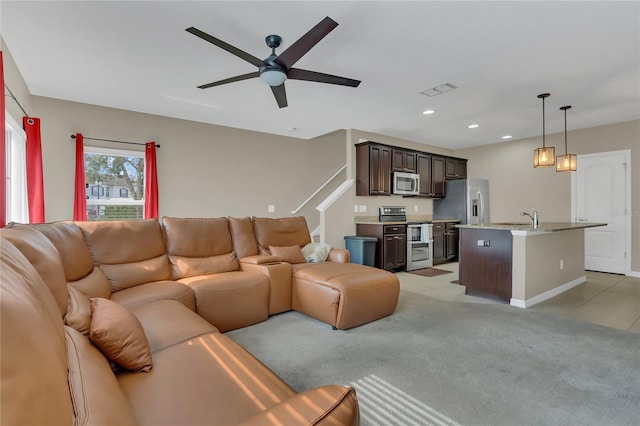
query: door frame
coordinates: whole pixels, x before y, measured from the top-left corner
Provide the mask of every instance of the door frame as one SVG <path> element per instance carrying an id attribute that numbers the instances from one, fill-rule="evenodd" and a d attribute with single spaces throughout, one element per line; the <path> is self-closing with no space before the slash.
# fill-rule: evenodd
<path id="1" fill-rule="evenodd" d="M 632 276 L 631 265 L 631 251 L 632 247 L 631 228 L 631 208 L 632 204 L 631 193 L 631 150 L 621 150 L 577 155 L 577 163 L 580 168 L 580 158 L 587 158 L 602 157 L 612 155 L 624 155 L 625 173 L 625 275 Z M 577 182 L 576 173 L 571 173 L 571 221 L 577 222 L 577 208 L 576 204 Z"/>

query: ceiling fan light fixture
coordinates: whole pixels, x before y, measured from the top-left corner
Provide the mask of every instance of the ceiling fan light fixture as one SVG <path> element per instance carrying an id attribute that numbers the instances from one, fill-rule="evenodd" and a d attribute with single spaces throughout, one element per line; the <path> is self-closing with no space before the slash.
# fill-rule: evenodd
<path id="1" fill-rule="evenodd" d="M 277 68 L 267 69 L 263 70 L 260 74 L 260 79 L 270 86 L 279 86 L 283 84 L 287 78 L 287 74 L 282 70 Z"/>

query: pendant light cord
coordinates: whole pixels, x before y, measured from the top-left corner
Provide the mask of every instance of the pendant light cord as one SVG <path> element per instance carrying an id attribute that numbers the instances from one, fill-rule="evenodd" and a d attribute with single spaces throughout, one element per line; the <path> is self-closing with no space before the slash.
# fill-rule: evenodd
<path id="1" fill-rule="evenodd" d="M 567 110 L 571 108 L 570 104 L 569 106 L 564 106 L 559 108 L 564 111 L 564 128 L 565 148 L 565 154 L 566 156 L 568 151 L 567 138 Z"/>
<path id="2" fill-rule="evenodd" d="M 545 97 L 542 98 L 543 106 L 542 108 L 543 112 L 543 148 L 545 148 L 545 110 Z"/>

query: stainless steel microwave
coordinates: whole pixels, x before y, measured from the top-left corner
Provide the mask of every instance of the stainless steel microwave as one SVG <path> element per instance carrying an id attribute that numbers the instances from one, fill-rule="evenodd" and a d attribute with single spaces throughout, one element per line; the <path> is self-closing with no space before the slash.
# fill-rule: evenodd
<path id="1" fill-rule="evenodd" d="M 393 194 L 404 195 L 419 195 L 419 183 L 420 177 L 418 174 L 402 172 L 394 172 L 392 176 L 393 176 Z"/>

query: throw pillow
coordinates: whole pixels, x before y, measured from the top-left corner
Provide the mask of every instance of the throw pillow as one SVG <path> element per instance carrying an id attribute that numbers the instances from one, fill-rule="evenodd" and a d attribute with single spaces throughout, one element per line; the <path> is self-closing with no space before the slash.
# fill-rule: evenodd
<path id="1" fill-rule="evenodd" d="M 125 307 L 108 299 L 100 298 L 91 298 L 91 310 L 90 339 L 107 358 L 126 369 L 134 371 L 149 371 L 152 367 L 152 357 L 148 341 L 141 324 L 137 317 Z"/>
<path id="2" fill-rule="evenodd" d="M 78 290 L 71 285 L 67 284 L 67 288 L 69 297 L 67 312 L 64 318 L 65 324 L 73 328 L 88 337 L 90 332 L 91 312 L 90 300 Z"/>
<path id="3" fill-rule="evenodd" d="M 306 262 L 324 262 L 327 258 L 332 247 L 328 244 L 324 243 L 309 243 L 301 250 Z"/>
<path id="4" fill-rule="evenodd" d="M 284 247 L 269 246 L 269 251 L 270 249 L 272 255 L 277 257 L 284 261 L 293 264 L 302 263 L 306 262 L 302 254 L 301 249 L 299 245 L 294 245 L 296 246 Z"/>

